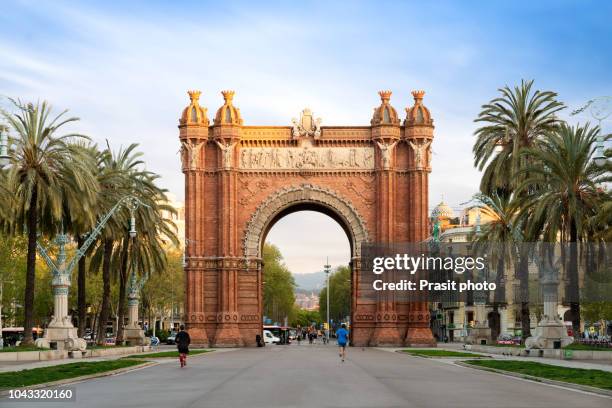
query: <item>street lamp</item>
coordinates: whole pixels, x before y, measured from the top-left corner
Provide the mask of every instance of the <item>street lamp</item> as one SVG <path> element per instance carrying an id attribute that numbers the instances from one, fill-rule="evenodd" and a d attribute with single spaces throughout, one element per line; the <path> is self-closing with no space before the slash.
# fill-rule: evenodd
<path id="1" fill-rule="evenodd" d="M 55 242 L 59 248 L 57 258 L 54 262 L 47 250 L 37 241 L 36 245 L 38 251 L 52 271 L 52 283 L 54 298 L 54 313 L 53 318 L 45 332 L 45 336 L 36 340 L 37 347 L 50 348 L 50 342 L 64 342 L 68 350 L 84 350 L 86 346 L 85 341 L 77 337 L 76 331 L 68 317 L 68 294 L 71 283 L 71 273 L 78 262 L 85 254 L 87 250 L 97 239 L 112 216 L 123 206 L 128 208 L 131 215 L 130 228 L 129 232 L 132 237 L 136 235 L 134 213 L 139 206 L 149 207 L 134 196 L 129 195 L 120 199 L 110 211 L 102 217 L 82 245 L 77 250 L 71 261 L 67 261 L 66 246 L 69 242 L 68 235 L 62 232 L 56 236 Z"/>
<path id="2" fill-rule="evenodd" d="M 612 96 L 602 96 L 590 100 L 582 107 L 571 112 L 571 116 L 579 114 L 589 108 L 592 117 L 598 121 L 599 133 L 597 137 L 595 151 L 595 155 L 593 158 L 594 163 L 598 166 L 602 166 L 606 163 L 607 159 L 604 153 L 604 140 L 606 136 L 602 132 L 601 122 L 612 115 Z"/>
<path id="3" fill-rule="evenodd" d="M 326 275 L 326 284 L 327 288 L 326 303 L 327 321 L 326 338 L 326 342 L 328 345 L 329 341 L 330 317 L 330 283 L 329 278 L 331 270 L 331 265 L 329 264 L 329 260 L 327 256 L 327 262 L 324 266 L 324 271 Z"/>
<path id="4" fill-rule="evenodd" d="M 8 127 L 0 124 L 0 167 L 1 167 L 9 163 L 10 157 L 8 153 L 9 144 L 8 135 Z"/>

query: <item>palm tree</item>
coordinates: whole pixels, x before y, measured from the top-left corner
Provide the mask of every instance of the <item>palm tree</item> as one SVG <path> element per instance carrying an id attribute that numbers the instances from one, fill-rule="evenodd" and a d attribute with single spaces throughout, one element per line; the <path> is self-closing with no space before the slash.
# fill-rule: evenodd
<path id="1" fill-rule="evenodd" d="M 113 265 L 118 266 L 116 261 L 117 251 L 122 254 L 121 245 L 127 232 L 129 216 L 125 211 L 119 211 L 108 222 L 100 240 L 92 251 L 93 255 L 90 264 L 90 269 L 96 271 L 102 266 L 103 293 L 102 302 L 99 314 L 97 336 L 97 343 L 103 346 L 106 333 L 106 324 L 110 316 L 110 296 L 112 280 L 111 269 Z M 104 180 L 101 184 L 101 188 L 97 203 L 97 214 L 105 214 L 120 200 L 127 195 L 132 194 L 132 181 L 129 174 L 135 172 L 143 163 L 139 158 L 142 154 L 131 154 L 137 145 L 132 145 L 126 149 L 120 149 L 117 153 L 113 153 L 108 145 L 106 151 L 99 163 L 98 177 Z"/>
<path id="2" fill-rule="evenodd" d="M 521 149 L 535 147 L 543 134 L 555 128 L 560 123 L 554 115 L 565 107 L 562 103 L 556 100 L 557 94 L 550 91 L 532 91 L 533 80 L 529 81 L 522 80 L 520 87 L 516 86 L 513 90 L 507 86 L 498 90 L 502 95 L 482 106 L 482 110 L 475 122 L 486 124 L 475 131 L 476 141 L 473 147 L 474 165 L 480 170 L 484 170 L 481 182 L 481 191 L 488 193 L 500 189 L 511 190 L 515 188 L 517 184 L 516 175 L 524 166 L 528 158 L 520 155 Z"/>
<path id="3" fill-rule="evenodd" d="M 580 305 L 578 295 L 578 243 L 586 240 L 593 235 L 589 228 L 589 220 L 596 215 L 602 204 L 609 200 L 609 195 L 601 190 L 600 185 L 608 177 L 612 168 L 609 162 L 602 166 L 595 165 L 593 159 L 599 127 L 591 128 L 587 125 L 575 127 L 563 123 L 557 130 L 549 132 L 539 145 L 538 149 L 527 149 L 523 154 L 532 157 L 532 164 L 522 170 L 526 177 L 519 188 L 528 198 L 524 205 L 522 212 L 527 213 L 526 217 L 529 221 L 527 229 L 531 236 L 541 235 L 545 242 L 556 242 L 560 239 L 562 243 L 569 243 L 569 259 L 567 270 L 570 305 L 574 334 L 578 335 L 580 324 Z"/>
<path id="4" fill-rule="evenodd" d="M 506 266 L 512 259 L 516 259 L 517 248 L 523 240 L 521 228 L 517 220 L 518 204 L 513 195 L 505 194 L 499 194 L 495 192 L 489 195 L 482 193 L 477 194 L 473 197 L 479 205 L 483 214 L 490 220 L 481 227 L 481 231 L 473 240 L 476 244 L 476 249 L 488 250 L 493 255 L 492 262 L 496 262 L 496 285 L 497 289 L 494 294 L 493 304 L 495 309 L 505 301 L 504 278 Z"/>
<path id="5" fill-rule="evenodd" d="M 64 219 L 70 220 L 66 230 L 73 236 L 79 249 L 85 244 L 86 234 L 95 227 L 97 214 L 90 208 L 83 206 L 72 206 L 68 205 L 65 209 L 65 214 Z M 81 257 L 77 265 L 77 302 L 78 324 L 78 333 L 79 337 L 84 336 L 85 332 L 87 307 L 86 286 L 86 262 L 88 253 Z M 99 151 L 97 145 L 88 144 L 77 144 L 74 148 L 83 149 L 81 157 L 88 157 L 91 170 L 96 176 L 97 181 L 99 185 L 109 181 L 104 178 L 108 175 L 102 172 L 98 172 L 99 166 L 107 153 L 106 151 Z"/>
<path id="6" fill-rule="evenodd" d="M 11 230 L 15 233 L 27 233 L 28 238 L 25 297 L 24 302 L 24 344 L 32 344 L 32 337 L 36 254 L 36 240 L 39 232 L 57 232 L 57 223 L 61 221 L 65 202 L 69 201 L 73 205 L 89 205 L 96 193 L 98 187 L 85 158 L 81 157 L 79 150 L 71 148 L 71 142 L 86 137 L 76 134 L 55 135 L 66 125 L 79 119 L 74 117 L 64 118 L 67 110 L 54 117 L 50 117 L 51 109 L 47 102 L 25 104 L 19 101 L 11 100 L 16 108 L 16 114 L 3 111 L 2 115 L 16 134 L 13 143 L 11 166 L 8 171 L 6 183 L 15 200 L 11 212 Z M 80 201 L 75 202 L 74 197 L 80 197 Z"/>
<path id="7" fill-rule="evenodd" d="M 520 172 L 530 161 L 530 157 L 520 154 L 524 149 L 537 147 L 545 133 L 556 128 L 559 122 L 555 114 L 564 108 L 563 104 L 556 100 L 557 94 L 550 91 L 532 90 L 533 82 L 522 80 L 521 85 L 513 88 L 506 86 L 500 89 L 501 96 L 482 106 L 482 110 L 475 122 L 482 122 L 486 124 L 475 131 L 476 140 L 473 149 L 475 166 L 480 170 L 484 170 L 481 182 L 481 191 L 488 194 L 497 192 L 502 195 L 514 194 L 518 203 L 524 199 L 514 191 L 523 178 L 527 175 Z M 517 264 L 515 275 L 520 282 L 521 294 L 521 310 L 522 334 L 524 338 L 530 336 L 530 321 L 528 300 L 526 295 L 528 286 L 528 254 L 526 245 L 519 245 Z"/>

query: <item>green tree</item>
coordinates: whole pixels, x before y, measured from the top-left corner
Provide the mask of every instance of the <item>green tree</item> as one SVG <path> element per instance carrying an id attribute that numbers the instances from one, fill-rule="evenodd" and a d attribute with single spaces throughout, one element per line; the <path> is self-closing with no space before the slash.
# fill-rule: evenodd
<path id="1" fill-rule="evenodd" d="M 336 322 L 341 320 L 350 315 L 351 309 L 351 269 L 347 266 L 340 266 L 329 276 L 330 302 L 330 318 Z M 319 292 L 319 311 L 322 318 L 326 319 L 327 313 L 327 285 Z"/>
<path id="2" fill-rule="evenodd" d="M 182 253 L 176 249 L 169 249 L 167 254 L 168 260 L 165 270 L 161 273 L 156 273 L 149 275 L 148 279 L 143 288 L 142 295 L 143 300 L 152 330 L 155 326 L 155 322 L 159 317 L 162 321 L 171 316 L 172 308 L 178 309 L 178 306 L 184 302 L 185 288 L 185 277 L 182 265 Z"/>
<path id="3" fill-rule="evenodd" d="M 567 271 L 570 306 L 574 333 L 578 336 L 580 325 L 580 310 L 578 265 L 579 261 L 578 242 L 587 242 L 593 234 L 589 229 L 589 219 L 595 216 L 602 203 L 610 200 L 609 194 L 601 190 L 600 185 L 604 177 L 608 176 L 612 166 L 608 163 L 604 166 L 599 166 L 592 162 L 599 128 L 590 128 L 588 124 L 581 127 L 562 124 L 557 130 L 548 132 L 537 148 L 527 149 L 522 153 L 536 159 L 522 171 L 527 175 L 518 191 L 523 191 L 528 198 L 522 211 L 527 213 L 527 229 L 531 236 L 541 236 L 546 242 L 556 242 L 559 238 L 562 243 L 569 243 L 569 255 Z"/>
<path id="4" fill-rule="evenodd" d="M 264 286 L 263 290 L 264 294 L 264 314 L 277 322 L 282 322 L 286 316 L 291 321 L 295 302 L 295 292 L 296 284 L 291 273 L 283 261 L 282 255 L 276 246 L 266 243 L 263 249 L 263 260 L 264 264 L 263 273 Z"/>
<path id="5" fill-rule="evenodd" d="M 528 175 L 521 171 L 531 162 L 530 156 L 522 154 L 525 148 L 537 148 L 544 134 L 557 128 L 560 122 L 554 115 L 565 107 L 557 98 L 557 94 L 550 91 L 533 90 L 533 81 L 523 81 L 512 89 L 507 86 L 498 90 L 502 95 L 483 105 L 481 111 L 475 122 L 484 124 L 475 131 L 476 140 L 473 147 L 474 165 L 480 170 L 484 169 L 480 189 L 484 194 L 515 195 L 515 199 L 521 202 L 524 198 L 514 191 Z M 528 275 L 528 254 L 526 245 L 518 245 L 519 250 L 516 258 L 515 276 L 520 282 L 522 334 L 524 338 L 530 336 L 530 323 L 528 295 L 529 280 Z M 526 236 L 523 230 L 523 237 L 532 238 Z"/>
<path id="6" fill-rule="evenodd" d="M 289 322 L 290 326 L 295 327 L 299 326 L 304 328 L 312 325 L 313 323 L 318 326 L 322 321 L 319 311 L 313 310 L 307 310 L 303 309 L 296 305 L 294 305 L 294 309 L 291 315 L 292 316 Z"/>
<path id="7" fill-rule="evenodd" d="M 65 111 L 51 118 L 51 107 L 45 102 L 34 104 L 11 100 L 16 108 L 16 114 L 2 111 L 2 115 L 17 136 L 12 140 L 11 165 L 6 176 L 6 186 L 14 198 L 8 219 L 9 229 L 16 234 L 26 233 L 28 237 L 25 293 L 24 298 L 24 328 L 25 332 L 24 345 L 33 343 L 31 330 L 34 322 L 34 307 L 36 256 L 36 242 L 39 232 L 54 234 L 62 225 L 57 225 L 62 219 L 66 204 L 88 207 L 94 201 L 98 186 L 89 166 L 89 158 L 81 156 L 82 150 L 73 148 L 72 142 L 85 136 L 74 134 L 56 135 L 65 125 L 78 120 L 77 118 L 64 118 Z"/>

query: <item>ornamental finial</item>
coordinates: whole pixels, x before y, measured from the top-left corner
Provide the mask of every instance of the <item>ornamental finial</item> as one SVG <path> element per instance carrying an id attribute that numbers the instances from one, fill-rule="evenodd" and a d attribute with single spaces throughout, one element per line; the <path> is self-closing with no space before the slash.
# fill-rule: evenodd
<path id="1" fill-rule="evenodd" d="M 221 92 L 224 98 L 224 100 L 227 105 L 231 105 L 235 92 L 232 90 L 225 90 Z"/>
<path id="2" fill-rule="evenodd" d="M 390 90 L 382 90 L 378 92 L 378 93 L 381 98 L 381 101 L 384 103 L 388 103 L 392 94 L 392 91 Z"/>
<path id="3" fill-rule="evenodd" d="M 199 99 L 201 94 L 201 91 L 197 90 L 190 90 L 189 89 L 188 94 L 192 103 L 194 102 L 198 102 Z"/>

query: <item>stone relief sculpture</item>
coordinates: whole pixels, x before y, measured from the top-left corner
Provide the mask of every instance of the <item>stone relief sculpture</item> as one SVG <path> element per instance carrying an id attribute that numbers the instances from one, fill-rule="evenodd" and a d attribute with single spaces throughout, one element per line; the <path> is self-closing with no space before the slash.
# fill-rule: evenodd
<path id="1" fill-rule="evenodd" d="M 234 147 L 236 144 L 236 142 L 232 143 L 227 142 L 229 143 L 224 144 L 218 141 L 215 141 L 221 150 L 223 155 L 223 168 L 226 169 L 231 168 L 232 164 L 233 153 Z"/>
<path id="2" fill-rule="evenodd" d="M 183 168 L 187 168 L 191 170 L 196 169 L 199 159 L 200 152 L 202 146 L 206 142 L 194 143 L 184 142 L 181 143 L 181 156 L 182 164 Z"/>
<path id="3" fill-rule="evenodd" d="M 300 120 L 299 121 L 295 118 L 292 119 L 293 126 L 292 129 L 292 134 L 293 138 L 296 138 L 312 136 L 317 140 L 321 135 L 321 118 L 313 119 L 313 115 L 310 109 L 306 108 L 301 112 Z"/>
<path id="4" fill-rule="evenodd" d="M 345 147 L 332 149 L 312 147 L 307 145 L 301 148 L 241 148 L 239 168 L 248 170 L 305 169 L 325 170 L 342 169 L 374 169 L 374 152 L 372 147 L 357 147 L 353 148 Z"/>
<path id="5" fill-rule="evenodd" d="M 415 153 L 415 165 L 417 169 L 422 169 L 429 166 L 429 158 L 427 154 L 427 150 L 431 143 L 431 140 L 420 144 L 416 142 L 416 144 L 411 141 L 407 141 Z"/>
<path id="6" fill-rule="evenodd" d="M 397 141 L 394 142 L 389 144 L 381 143 L 377 141 L 376 142 L 379 147 L 381 151 L 382 162 L 383 164 L 383 169 L 389 169 L 391 164 L 391 155 L 395 146 L 397 143 Z"/>

